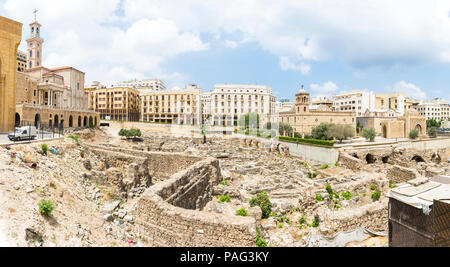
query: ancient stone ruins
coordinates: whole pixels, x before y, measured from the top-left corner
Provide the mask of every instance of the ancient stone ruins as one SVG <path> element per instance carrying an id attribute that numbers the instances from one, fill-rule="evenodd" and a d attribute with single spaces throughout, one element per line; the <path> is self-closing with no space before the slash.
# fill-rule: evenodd
<path id="1" fill-rule="evenodd" d="M 43 156 L 39 143 L 0 147 L 1 199 L 6 205 L 1 212 L 2 231 L 9 234 L 10 245 L 29 246 L 254 246 L 264 244 L 270 246 L 319 246 L 323 239 L 350 232 L 361 234 L 347 242 L 333 244 L 341 246 L 387 246 L 388 208 L 386 193 L 392 188 L 411 179 L 441 175 L 450 175 L 449 149 L 427 149 L 421 150 L 388 146 L 377 149 L 361 147 L 342 148 L 339 152 L 339 160 L 334 164 L 317 163 L 291 155 L 287 145 L 273 141 L 254 138 L 220 137 L 207 137 L 206 142 L 202 137 L 184 136 L 177 137 L 166 133 L 147 133 L 138 141 L 121 139 L 114 129 L 89 130 L 72 133 L 78 137 L 48 142 L 49 152 Z M 55 207 L 51 216 L 41 216 L 38 205 L 41 199 L 52 200 Z M 264 195 L 265 191 L 270 202 L 268 207 L 254 203 L 255 197 Z"/>

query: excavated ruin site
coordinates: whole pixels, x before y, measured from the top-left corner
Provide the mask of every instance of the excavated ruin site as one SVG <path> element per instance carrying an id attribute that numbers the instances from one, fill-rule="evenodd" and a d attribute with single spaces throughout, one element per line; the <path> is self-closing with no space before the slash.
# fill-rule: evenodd
<path id="1" fill-rule="evenodd" d="M 207 138 L 205 144 L 202 137 L 175 137 L 166 133 L 144 132 L 142 139 L 137 141 L 120 139 L 114 129 L 76 131 L 79 141 L 67 138 L 46 143 L 55 151 L 42 156 L 40 143 L 0 147 L 0 199 L 2 203 L 0 214 L 1 228 L 11 246 L 256 246 L 257 240 L 262 240 L 269 246 L 324 246 L 334 236 L 351 232 L 360 234 L 355 238 L 332 243 L 341 246 L 387 246 L 388 214 L 388 200 L 385 195 L 390 188 L 420 176 L 449 175 L 448 150 L 427 150 L 397 149 L 391 146 L 377 150 L 355 149 L 341 152 L 338 163 L 331 165 L 310 162 L 290 155 L 287 147 L 276 142 L 239 138 Z M 262 218 L 263 212 L 259 206 L 250 206 L 250 199 L 266 191 L 272 204 L 268 218 Z M 56 205 L 51 217 L 40 215 L 38 203 L 41 199 L 50 200 Z M 247 216 L 236 215 L 243 207 Z M 379 198 L 372 198 L 378 190 Z"/>

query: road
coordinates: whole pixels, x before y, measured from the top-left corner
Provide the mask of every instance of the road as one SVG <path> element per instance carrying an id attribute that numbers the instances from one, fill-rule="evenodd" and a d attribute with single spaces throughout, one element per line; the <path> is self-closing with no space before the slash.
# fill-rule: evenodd
<path id="1" fill-rule="evenodd" d="M 49 140 L 59 138 L 63 136 L 61 134 L 61 136 L 55 133 L 54 136 L 52 133 L 48 132 L 44 132 L 43 134 L 40 132 L 38 132 L 38 135 L 36 139 L 34 140 Z M 25 143 L 29 142 L 29 140 L 19 141 L 14 142 L 14 141 L 9 140 L 7 134 L 0 134 L 0 145 L 20 143 Z"/>

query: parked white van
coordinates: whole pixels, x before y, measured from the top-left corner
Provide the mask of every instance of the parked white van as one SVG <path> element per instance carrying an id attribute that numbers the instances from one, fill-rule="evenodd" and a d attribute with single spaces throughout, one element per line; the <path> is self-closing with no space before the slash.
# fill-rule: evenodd
<path id="1" fill-rule="evenodd" d="M 16 132 L 10 133 L 8 134 L 8 138 L 11 140 L 17 141 L 18 140 L 32 140 L 36 138 L 37 136 L 37 131 L 35 126 L 24 126 L 20 128 L 18 128 L 14 131 Z"/>

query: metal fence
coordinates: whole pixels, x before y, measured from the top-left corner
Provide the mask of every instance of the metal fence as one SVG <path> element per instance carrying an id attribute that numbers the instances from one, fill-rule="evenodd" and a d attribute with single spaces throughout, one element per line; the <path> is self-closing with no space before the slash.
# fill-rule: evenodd
<path id="1" fill-rule="evenodd" d="M 64 128 L 63 123 L 56 124 L 50 125 L 52 124 L 38 123 L 26 121 L 20 121 L 20 123 L 16 123 L 14 127 L 14 131 L 8 136 L 10 140 L 14 142 L 14 143 L 35 140 L 41 140 L 58 138 L 64 135 Z M 26 134 L 19 134 L 18 129 L 28 130 Z M 36 136 L 32 135 L 33 126 L 36 130 Z"/>

